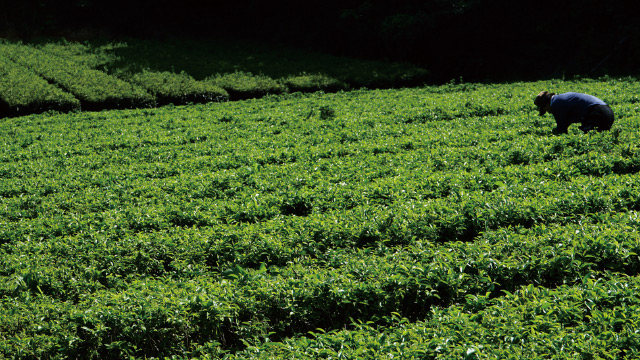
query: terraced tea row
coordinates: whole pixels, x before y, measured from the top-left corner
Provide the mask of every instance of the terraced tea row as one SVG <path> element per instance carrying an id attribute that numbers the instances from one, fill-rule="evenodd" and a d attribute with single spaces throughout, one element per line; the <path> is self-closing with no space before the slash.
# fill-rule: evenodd
<path id="1" fill-rule="evenodd" d="M 413 84 L 425 81 L 426 71 L 412 66 L 342 58 L 320 54 L 310 54 L 300 51 L 276 49 L 254 44 L 199 41 L 185 40 L 179 43 L 130 40 L 131 45 L 124 43 L 97 43 L 50 42 L 31 44 L 15 43 L 0 39 L 0 74 L 2 78 L 0 85 L 0 117 L 14 116 L 51 111 L 65 112 L 74 111 L 153 107 L 171 104 L 175 105 L 245 99 L 292 92 L 339 91 L 353 87 L 374 86 L 386 87 Z M 385 73 L 376 77 L 380 84 L 364 79 L 370 74 Z M 256 55 L 260 58 L 259 67 L 247 62 L 244 58 L 253 59 Z M 326 73 L 339 71 L 339 79 Z M 229 66 L 230 61 L 239 61 L 235 66 Z M 283 69 L 282 61 L 288 63 Z M 173 62 L 167 65 L 167 59 Z"/>

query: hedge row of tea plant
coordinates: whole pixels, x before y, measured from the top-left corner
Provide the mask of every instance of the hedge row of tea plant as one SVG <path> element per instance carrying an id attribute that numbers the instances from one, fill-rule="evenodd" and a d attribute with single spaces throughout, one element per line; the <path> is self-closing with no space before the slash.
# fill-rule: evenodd
<path id="1" fill-rule="evenodd" d="M 270 341 L 266 338 L 248 345 L 248 349 L 227 358 L 232 359 L 265 359 L 284 358 L 307 359 L 331 358 L 386 359 L 396 358 L 437 359 L 441 358 L 474 359 L 497 358 L 501 359 L 598 358 L 602 359 L 635 358 L 639 356 L 640 338 L 637 331 L 640 300 L 636 291 L 640 284 L 637 277 L 603 278 L 594 279 L 587 275 L 582 281 L 573 286 L 563 285 L 554 289 L 530 285 L 498 298 L 482 295 L 470 295 L 460 304 L 446 308 L 435 309 L 428 320 L 414 323 L 391 313 L 388 326 L 377 326 L 370 322 L 354 321 L 350 329 L 320 330 L 309 332 L 307 336 L 288 339 L 282 342 Z M 203 359 L 218 358 L 216 353 L 204 355 Z"/>
<path id="2" fill-rule="evenodd" d="M 79 109 L 80 105 L 79 101 L 72 95 L 49 83 L 45 80 L 29 70 L 0 55 L 0 117 L 24 115 L 35 112 L 42 112 L 50 110 L 72 111 Z"/>
<path id="3" fill-rule="evenodd" d="M 0 41 L 2 54 L 16 62 L 20 73 L 28 73 L 34 78 L 20 86 L 12 83 L 10 90 L 3 90 L 0 97 L 15 97 L 16 91 L 29 95 L 28 105 L 12 103 L 23 100 L 13 99 L 8 107 L 5 100 L 0 117 L 54 110 L 65 112 L 79 109 L 75 103 L 80 102 L 82 110 L 147 107 L 171 104 L 178 105 L 213 101 L 236 100 L 296 92 L 334 92 L 362 86 L 371 88 L 416 85 L 426 81 L 426 71 L 409 65 L 358 60 L 242 42 L 230 43 L 222 40 L 217 42 L 188 40 L 159 42 L 130 39 L 126 42 L 108 42 L 82 43 L 64 41 L 56 42 L 46 41 L 29 45 Z M 75 96 L 74 106 L 68 106 L 68 94 L 62 103 L 51 100 L 53 90 L 56 99 L 66 92 Z M 31 83 L 50 84 L 48 92 L 30 90 Z"/>
<path id="4" fill-rule="evenodd" d="M 154 98 L 142 88 L 135 86 L 100 71 L 80 66 L 75 62 L 55 55 L 51 55 L 34 47 L 7 43 L 1 45 L 3 54 L 22 66 L 28 68 L 49 81 L 54 83 L 73 95 L 80 101 L 83 110 L 95 110 L 117 108 L 124 108 L 147 107 L 154 105 Z"/>
<path id="5" fill-rule="evenodd" d="M 498 85 L 462 84 L 399 90 L 366 90 L 328 94 L 288 94 L 244 101 L 90 113 L 32 115 L 3 120 L 0 126 L 4 147 L 0 155 L 0 336 L 0 355 L 11 358 L 329 358 L 509 358 L 512 354 L 534 358 L 632 358 L 639 350 L 636 288 L 640 272 L 640 159 L 638 85 L 633 79 L 603 79 L 596 81 L 519 83 Z M 589 92 L 611 102 L 617 121 L 610 132 L 584 134 L 572 127 L 568 135 L 552 136 L 553 119 L 537 116 L 531 100 L 541 90 Z"/>
<path id="6" fill-rule="evenodd" d="M 157 104 L 162 105 L 173 104 L 177 105 L 193 103 L 199 103 L 217 101 L 224 101 L 229 99 L 229 93 L 223 88 L 207 82 L 197 81 L 192 77 L 184 72 L 179 74 L 168 72 L 159 72 L 143 71 L 132 76 L 130 81 L 143 87 L 156 97 Z"/>

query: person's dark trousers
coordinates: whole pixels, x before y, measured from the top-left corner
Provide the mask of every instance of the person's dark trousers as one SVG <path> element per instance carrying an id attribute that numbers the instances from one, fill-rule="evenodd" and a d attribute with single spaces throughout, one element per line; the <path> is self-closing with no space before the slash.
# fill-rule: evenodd
<path id="1" fill-rule="evenodd" d="M 599 131 L 610 130 L 613 124 L 614 120 L 614 115 L 612 109 L 607 105 L 593 105 L 588 109 L 587 113 L 582 122 L 581 130 L 586 133 L 591 130 L 595 128 Z"/>

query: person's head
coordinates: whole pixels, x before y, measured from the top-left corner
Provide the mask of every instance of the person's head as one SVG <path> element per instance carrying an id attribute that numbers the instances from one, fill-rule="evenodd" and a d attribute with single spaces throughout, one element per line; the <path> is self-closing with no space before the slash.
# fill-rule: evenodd
<path id="1" fill-rule="evenodd" d="M 547 112 L 550 110 L 550 104 L 552 96 L 556 94 L 554 93 L 550 93 L 547 91 L 541 91 L 536 97 L 534 101 L 534 103 L 537 107 L 539 111 L 539 115 L 542 116 Z"/>

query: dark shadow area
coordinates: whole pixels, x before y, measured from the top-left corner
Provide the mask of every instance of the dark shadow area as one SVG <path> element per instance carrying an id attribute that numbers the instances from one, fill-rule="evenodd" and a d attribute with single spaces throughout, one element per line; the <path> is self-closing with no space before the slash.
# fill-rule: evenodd
<path id="1" fill-rule="evenodd" d="M 430 70 L 433 82 L 444 82 L 462 77 L 467 81 L 491 81 L 524 80 L 579 75 L 637 75 L 637 64 L 640 59 L 640 17 L 635 3 L 629 0 L 612 2 L 584 1 L 572 0 L 554 3 L 477 0 L 437 0 L 392 2 L 372 0 L 332 0 L 297 2 L 284 0 L 265 2 L 249 0 L 239 0 L 231 2 L 186 0 L 178 3 L 166 0 L 148 1 L 61 1 L 30 0 L 3 4 L 0 13 L 0 36 L 22 40 L 50 34 L 79 40 L 103 35 L 117 39 L 127 36 L 164 40 L 169 37 L 215 38 L 241 38 L 370 59 L 386 59 L 394 61 L 408 61 Z"/>

